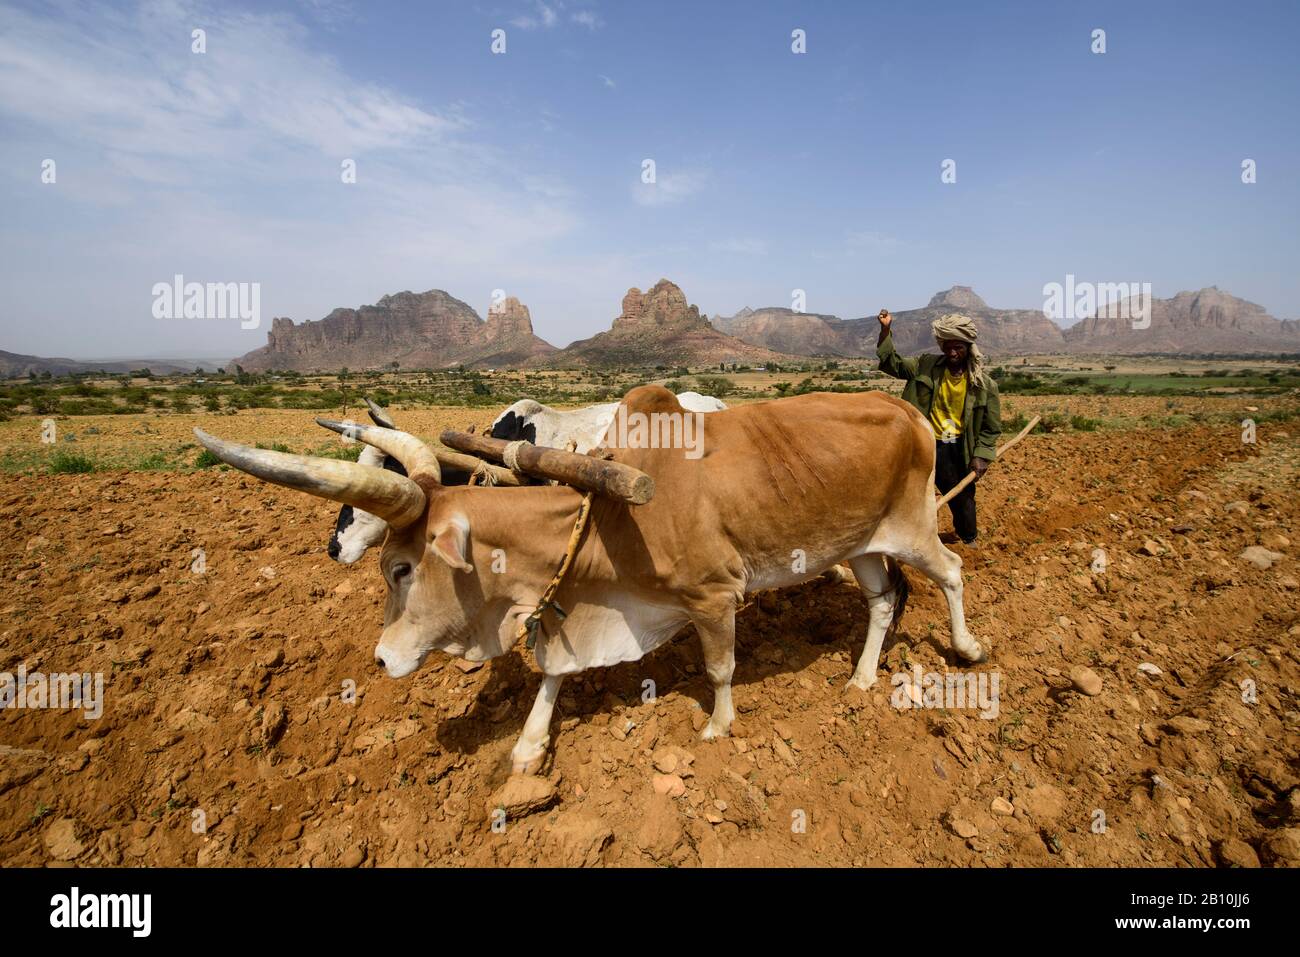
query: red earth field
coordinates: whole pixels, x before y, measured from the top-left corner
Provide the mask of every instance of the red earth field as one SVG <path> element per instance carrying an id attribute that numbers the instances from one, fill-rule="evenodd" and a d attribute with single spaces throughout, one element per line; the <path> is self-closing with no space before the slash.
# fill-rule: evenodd
<path id="1" fill-rule="evenodd" d="M 866 606 L 855 585 L 823 581 L 754 596 L 739 617 L 733 738 L 705 743 L 696 734 L 713 700 L 691 630 L 643 660 L 568 680 L 557 710 L 549 774 L 531 786 L 507 780 L 507 756 L 540 680 L 526 651 L 476 666 L 437 655 L 410 679 L 389 680 L 372 663 L 384 596 L 374 554 L 346 569 L 324 555 L 335 507 L 227 470 L 10 476 L 0 498 L 1 668 L 104 673 L 104 716 L 92 721 L 71 710 L 0 711 L 0 860 L 9 865 L 1088 865 L 1293 866 L 1300 862 L 1300 602 L 1297 424 L 1263 423 L 1252 446 L 1231 423 L 1032 435 L 980 484 L 980 548 L 963 550 L 971 631 L 991 649 L 991 661 L 972 670 L 999 677 L 998 714 L 984 719 L 975 709 L 894 708 L 891 674 L 956 670 L 941 593 L 915 572 L 910 606 L 870 693 L 844 690 L 866 634 Z M 232 438 L 250 438 L 250 414 L 203 423 Z M 1253 563 L 1241 554 L 1253 545 L 1275 556 Z M 194 549 L 205 551 L 204 573 L 193 571 Z M 658 697 L 642 700 L 647 677 Z"/>

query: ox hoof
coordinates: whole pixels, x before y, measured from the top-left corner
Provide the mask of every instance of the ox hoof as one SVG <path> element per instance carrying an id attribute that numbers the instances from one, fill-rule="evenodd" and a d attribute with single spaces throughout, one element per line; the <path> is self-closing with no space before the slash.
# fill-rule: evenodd
<path id="1" fill-rule="evenodd" d="M 702 740 L 706 741 L 728 737 L 730 733 L 730 724 L 722 725 L 709 721 L 703 729 L 700 736 Z"/>
<path id="2" fill-rule="evenodd" d="M 511 769 L 512 775 L 527 775 L 531 776 L 539 774 L 545 757 L 545 753 L 536 757 L 527 760 L 513 759 Z"/>
<path id="3" fill-rule="evenodd" d="M 855 675 L 846 684 L 844 690 L 847 693 L 857 690 L 858 691 L 867 692 L 875 686 L 877 680 L 874 674 L 869 680 L 860 678 Z"/>
<path id="4" fill-rule="evenodd" d="M 540 749 L 521 753 L 517 751 L 511 751 L 511 766 L 512 774 L 519 775 L 538 775 L 547 756 L 549 741 L 549 737 L 544 740 Z"/>
<path id="5" fill-rule="evenodd" d="M 989 661 L 989 656 L 987 650 L 977 641 L 972 641 L 974 648 L 974 653 L 969 653 L 957 648 L 958 655 L 967 662 L 973 664 L 979 664 Z"/>

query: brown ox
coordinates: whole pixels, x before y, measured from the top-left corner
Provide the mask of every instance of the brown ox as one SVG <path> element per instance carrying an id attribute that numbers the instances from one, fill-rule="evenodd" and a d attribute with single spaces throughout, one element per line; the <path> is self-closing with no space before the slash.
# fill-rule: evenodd
<path id="1" fill-rule="evenodd" d="M 846 560 L 868 600 L 870 629 L 850 685 L 865 689 L 874 685 L 881 646 L 901 595 L 886 558 L 911 565 L 940 585 L 948 604 L 954 648 L 966 661 L 984 661 L 984 650 L 965 628 L 960 558 L 939 543 L 934 499 L 934 439 L 927 421 L 909 404 L 880 392 L 860 394 L 812 394 L 741 406 L 707 416 L 702 458 L 663 448 L 618 448 L 614 458 L 651 474 L 657 486 L 653 500 L 639 507 L 597 498 L 583 543 L 556 599 L 569 615 L 538 640 L 534 653 L 545 678 L 512 754 L 515 772 L 536 772 L 546 754 L 552 710 L 564 675 L 640 658 L 689 623 L 696 627 L 716 699 L 703 738 L 727 735 L 734 715 L 731 697 L 735 612 L 747 592 L 794 585 Z M 434 649 L 472 660 L 488 660 L 513 648 L 520 623 L 533 610 L 565 550 L 582 495 L 566 485 L 512 488 L 442 487 L 435 459 L 416 438 L 392 430 L 356 426 L 356 435 L 400 458 L 411 477 L 344 462 L 308 459 L 228 444 L 199 433 L 204 444 L 229 463 L 269 480 L 364 507 L 391 523 L 380 564 L 388 586 L 385 624 L 375 655 L 393 678 L 411 674 Z M 682 408 L 667 389 L 646 385 L 627 394 L 624 412 L 681 414 Z"/>

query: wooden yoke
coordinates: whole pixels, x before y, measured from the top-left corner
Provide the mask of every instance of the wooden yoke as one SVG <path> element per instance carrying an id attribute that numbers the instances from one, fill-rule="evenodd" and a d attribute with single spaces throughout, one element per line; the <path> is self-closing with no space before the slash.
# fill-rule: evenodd
<path id="1" fill-rule="evenodd" d="M 654 495 L 654 482 L 651 476 L 627 465 L 590 456 L 531 444 L 523 441 L 515 442 L 453 430 L 445 430 L 439 437 L 443 445 L 459 451 L 505 463 L 507 467 L 541 478 L 552 479 L 580 490 L 638 505 L 647 503 Z"/>

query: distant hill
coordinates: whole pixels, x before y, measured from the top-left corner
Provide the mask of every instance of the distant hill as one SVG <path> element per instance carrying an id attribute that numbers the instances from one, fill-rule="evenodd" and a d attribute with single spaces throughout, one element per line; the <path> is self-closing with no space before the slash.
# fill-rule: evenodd
<path id="1" fill-rule="evenodd" d="M 564 350 L 535 359 L 531 364 L 555 367 L 576 366 L 593 367 L 667 365 L 706 366 L 722 363 L 762 363 L 789 358 L 764 347 L 751 344 L 715 329 L 686 298 L 679 286 L 666 279 L 662 279 L 646 292 L 633 287 L 623 298 L 621 312 L 607 332 L 573 343 Z"/>
<path id="2" fill-rule="evenodd" d="M 972 317 L 980 333 L 980 345 L 988 354 L 1098 353 L 1279 353 L 1300 351 L 1300 321 L 1275 319 L 1258 306 L 1212 287 L 1195 292 L 1181 292 L 1169 300 L 1153 299 L 1150 328 L 1137 330 L 1130 319 L 1088 318 L 1064 330 L 1038 309 L 994 309 L 967 286 L 955 286 L 934 296 L 924 308 L 894 312 L 893 333 L 897 349 L 905 353 L 934 350 L 931 322 L 946 313 L 958 312 Z M 804 356 L 874 356 L 879 326 L 874 315 L 849 320 L 822 314 L 796 313 L 787 308 L 746 308 L 730 317 L 713 317 L 715 327 L 756 345 Z"/>
<path id="3" fill-rule="evenodd" d="M 290 318 L 273 318 L 267 345 L 232 361 L 248 370 L 291 369 L 299 371 L 378 368 L 397 362 L 400 368 L 442 368 L 460 365 L 483 367 L 516 365 L 556 350 L 534 334 L 528 309 L 515 298 L 508 298 L 484 320 L 469 305 L 436 288 L 419 294 L 406 291 L 382 297 L 375 305 L 336 309 L 323 319 L 295 324 Z"/>
<path id="4" fill-rule="evenodd" d="M 111 360 L 80 360 L 65 358 L 50 358 L 0 351 L 0 378 L 27 377 L 30 373 L 41 374 L 48 371 L 52 377 L 86 372 L 112 374 L 126 373 L 148 367 L 152 373 L 167 374 L 193 371 L 197 368 L 212 372 L 222 364 L 212 360 L 171 359 L 165 360 L 147 358 Z"/>

